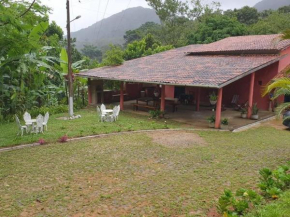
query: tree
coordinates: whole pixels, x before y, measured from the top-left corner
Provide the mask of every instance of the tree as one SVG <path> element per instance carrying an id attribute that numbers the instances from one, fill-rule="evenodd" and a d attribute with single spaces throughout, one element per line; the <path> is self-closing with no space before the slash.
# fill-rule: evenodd
<path id="1" fill-rule="evenodd" d="M 55 21 L 52 21 L 52 22 L 48 27 L 46 31 L 46 36 L 51 37 L 49 36 L 57 35 L 59 41 L 63 40 L 63 33 L 64 35 L 63 31 L 60 26 L 57 25 Z"/>
<path id="2" fill-rule="evenodd" d="M 191 25 L 193 21 L 197 19 L 203 14 L 208 14 L 218 10 L 219 4 L 213 3 L 210 5 L 203 5 L 200 0 L 180 1 L 182 0 L 146 0 L 151 7 L 155 10 L 161 21 L 160 38 L 163 44 L 169 45 L 173 45 L 174 47 L 178 47 L 183 46 L 187 44 L 187 35 Z"/>
<path id="3" fill-rule="evenodd" d="M 165 46 L 162 46 L 160 42 L 155 39 L 151 34 L 146 35 L 143 39 L 139 41 L 135 41 L 132 43 L 127 45 L 127 47 L 124 52 L 124 58 L 125 60 L 129 60 L 137 58 L 144 56 L 152 55 L 153 54 L 168 50 L 173 48 L 173 47 L 169 45 Z"/>
<path id="4" fill-rule="evenodd" d="M 96 60 L 97 59 L 100 63 L 102 59 L 102 51 L 97 48 L 99 47 L 92 45 L 84 45 L 83 49 L 81 51 L 84 55 L 94 60 Z"/>
<path id="5" fill-rule="evenodd" d="M 256 23 L 255 24 L 248 27 L 249 33 L 252 34 L 260 35 L 265 34 L 275 34 L 280 33 L 290 28 L 290 21 L 289 23 L 290 18 L 290 14 L 274 12 L 264 19 L 260 20 Z"/>
<path id="6" fill-rule="evenodd" d="M 257 9 L 250 7 L 246 6 L 236 11 L 236 14 L 238 21 L 244 24 L 249 25 L 253 24 L 257 22 L 259 18 L 259 14 L 257 10 Z"/>
<path id="7" fill-rule="evenodd" d="M 227 16 L 220 14 L 212 14 L 214 15 L 207 16 L 197 25 L 196 30 L 191 33 L 188 37 L 189 43 L 192 44 L 202 44 L 211 43 L 222 39 L 231 36 L 238 36 L 247 34 L 247 32 L 246 27 L 242 24 L 235 18 L 231 18 Z"/>
<path id="8" fill-rule="evenodd" d="M 103 59 L 102 65 L 107 66 L 116 66 L 121 65 L 124 61 L 123 56 L 123 52 L 121 48 L 117 46 L 114 45 L 110 45 L 110 49 L 106 51 L 104 61 Z"/>

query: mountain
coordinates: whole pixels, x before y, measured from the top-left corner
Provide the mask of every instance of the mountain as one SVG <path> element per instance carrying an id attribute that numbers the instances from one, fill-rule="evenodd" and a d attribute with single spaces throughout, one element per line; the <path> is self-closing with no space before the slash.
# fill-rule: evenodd
<path id="1" fill-rule="evenodd" d="M 76 47 L 80 49 L 86 44 L 92 44 L 98 46 L 99 48 L 105 46 L 109 44 L 119 44 L 123 45 L 124 41 L 123 37 L 126 31 L 135 29 L 139 27 L 143 24 L 147 22 L 151 22 L 160 23 L 159 17 L 158 17 L 153 9 L 146 8 L 140 7 L 136 7 L 134 8 L 130 8 L 97 22 L 94 24 L 88 27 L 75 32 L 71 33 L 72 38 L 77 38 Z"/>
<path id="2" fill-rule="evenodd" d="M 290 5 L 290 0 L 263 0 L 259 2 L 253 7 L 255 8 L 259 11 L 267 10 L 272 9 L 272 10 L 276 10 L 281 7 Z"/>

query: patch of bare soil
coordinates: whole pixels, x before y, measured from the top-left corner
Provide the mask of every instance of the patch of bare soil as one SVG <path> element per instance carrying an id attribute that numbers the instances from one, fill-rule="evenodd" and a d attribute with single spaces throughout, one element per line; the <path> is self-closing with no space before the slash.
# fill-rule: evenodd
<path id="1" fill-rule="evenodd" d="M 183 131 L 169 131 L 161 132 L 156 131 L 156 132 L 147 133 L 148 136 L 153 139 L 153 142 L 164 146 L 170 148 L 189 148 L 195 146 L 204 146 L 207 144 L 205 140 L 195 133 Z"/>
<path id="2" fill-rule="evenodd" d="M 262 123 L 263 126 L 268 126 L 273 127 L 279 130 L 287 130 L 288 128 L 283 125 L 282 122 L 284 122 L 280 119 L 277 120 L 276 118 L 275 120 L 273 120 Z"/>

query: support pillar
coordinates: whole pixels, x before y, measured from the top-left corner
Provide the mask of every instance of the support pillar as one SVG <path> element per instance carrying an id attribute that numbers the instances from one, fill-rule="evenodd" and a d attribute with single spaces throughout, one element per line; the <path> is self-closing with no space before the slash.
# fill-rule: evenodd
<path id="1" fill-rule="evenodd" d="M 196 111 L 199 111 L 200 109 L 200 87 L 197 88 L 196 99 Z"/>
<path id="2" fill-rule="evenodd" d="M 221 87 L 218 91 L 218 97 L 216 107 L 216 111 L 215 124 L 215 128 L 218 129 L 220 128 L 221 121 L 221 117 L 222 103 L 222 98 L 223 90 Z"/>
<path id="3" fill-rule="evenodd" d="M 124 82 L 121 82 L 120 87 L 120 110 L 124 110 Z"/>
<path id="4" fill-rule="evenodd" d="M 251 118 L 252 113 L 253 101 L 254 88 L 255 76 L 255 72 L 251 74 L 250 83 L 249 95 L 248 106 L 248 110 L 247 117 L 250 118 Z"/>
<path id="5" fill-rule="evenodd" d="M 91 80 L 89 77 L 88 82 L 88 104 L 91 105 L 92 103 L 92 98 L 91 90 L 91 86 L 90 82 L 91 84 Z"/>
<path id="6" fill-rule="evenodd" d="M 161 100 L 160 109 L 163 113 L 165 110 L 165 85 L 162 85 L 161 92 Z"/>

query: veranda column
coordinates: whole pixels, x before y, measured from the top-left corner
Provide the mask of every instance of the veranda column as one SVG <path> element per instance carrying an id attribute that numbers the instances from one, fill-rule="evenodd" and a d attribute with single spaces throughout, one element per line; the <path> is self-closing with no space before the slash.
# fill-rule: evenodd
<path id="1" fill-rule="evenodd" d="M 215 128 L 218 129 L 220 128 L 221 117 L 222 103 L 222 98 L 223 90 L 221 87 L 218 91 L 218 97 L 216 107 L 216 111 L 215 124 Z"/>
<path id="2" fill-rule="evenodd" d="M 124 110 L 124 82 L 121 82 L 120 87 L 120 110 Z"/>
<path id="3" fill-rule="evenodd" d="M 161 111 L 165 111 L 165 85 L 162 85 L 161 92 L 161 100 L 160 109 Z"/>
<path id="4" fill-rule="evenodd" d="M 91 84 L 91 80 L 89 77 L 88 82 L 88 101 L 89 105 L 92 104 L 92 98 L 91 90 L 91 86 L 90 82 Z"/>
<path id="5" fill-rule="evenodd" d="M 196 101 L 196 111 L 199 111 L 200 109 L 200 87 L 197 88 Z"/>
<path id="6" fill-rule="evenodd" d="M 255 77 L 255 73 L 252 73 L 251 75 L 249 94 L 248 106 L 248 110 L 247 117 L 250 118 L 252 114 L 253 99 L 254 87 Z"/>

